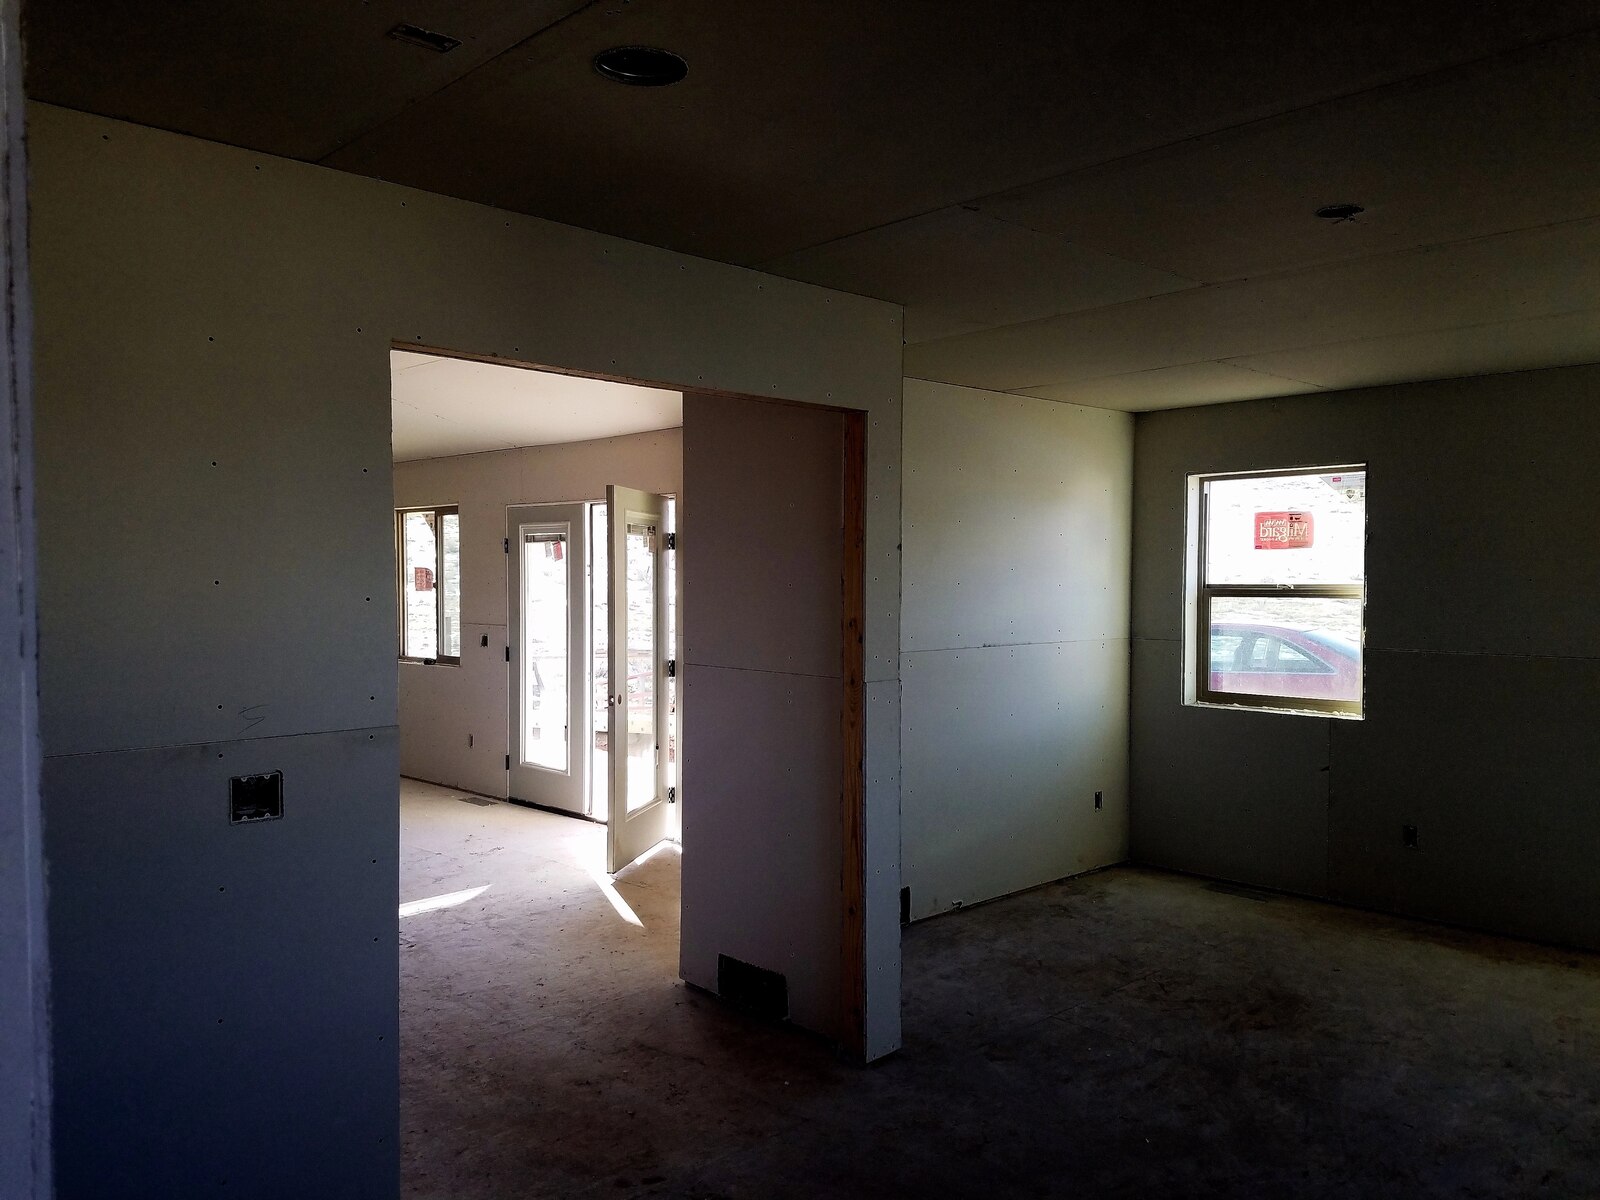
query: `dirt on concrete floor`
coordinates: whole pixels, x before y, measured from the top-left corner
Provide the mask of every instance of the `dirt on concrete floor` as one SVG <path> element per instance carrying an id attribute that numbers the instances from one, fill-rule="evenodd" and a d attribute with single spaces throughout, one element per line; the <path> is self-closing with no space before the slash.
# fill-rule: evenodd
<path id="1" fill-rule="evenodd" d="M 812 1036 L 751 1021 L 677 982 L 677 858 L 665 853 L 618 879 L 617 892 L 641 924 L 625 920 L 591 874 L 599 828 L 507 805 L 477 806 L 408 783 L 403 822 L 403 900 L 491 883 L 473 902 L 402 920 L 402 1074 L 405 1195 L 414 1199 L 591 1196 L 738 1198 L 899 1197 L 1600 1197 L 1600 956 L 1543 948 L 1139 869 L 1115 869 L 912 926 L 905 934 L 905 1049 L 873 1068 L 850 1068 Z"/>

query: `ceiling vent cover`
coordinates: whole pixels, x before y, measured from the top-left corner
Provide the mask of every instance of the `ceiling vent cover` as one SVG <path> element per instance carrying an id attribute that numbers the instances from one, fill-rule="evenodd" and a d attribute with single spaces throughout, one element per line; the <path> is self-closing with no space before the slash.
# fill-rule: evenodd
<path id="1" fill-rule="evenodd" d="M 677 83 L 686 77 L 688 69 L 685 61 L 677 55 L 665 50 L 642 46 L 620 46 L 601 51 L 592 61 L 597 73 L 608 79 L 633 86 L 662 86 Z"/>

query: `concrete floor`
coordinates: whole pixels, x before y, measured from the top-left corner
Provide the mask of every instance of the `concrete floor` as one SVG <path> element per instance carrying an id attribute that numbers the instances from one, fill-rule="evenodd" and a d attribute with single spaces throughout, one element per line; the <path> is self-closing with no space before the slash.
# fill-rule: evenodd
<path id="1" fill-rule="evenodd" d="M 601 889 L 601 827 L 407 782 L 402 793 L 402 901 L 490 885 L 472 901 L 401 920 L 404 1183 L 407 1197 L 949 1197 L 1600 1197 L 1600 957 L 1457 932 L 1286 897 L 1239 894 L 1193 879 L 1134 868 L 1108 871 L 911 927 L 905 934 L 905 1050 L 868 1070 L 841 1065 L 824 1044 L 793 1030 L 760 1026 L 676 981 L 677 855 L 665 852 L 618 879 L 616 895 L 642 924 L 632 925 Z"/>

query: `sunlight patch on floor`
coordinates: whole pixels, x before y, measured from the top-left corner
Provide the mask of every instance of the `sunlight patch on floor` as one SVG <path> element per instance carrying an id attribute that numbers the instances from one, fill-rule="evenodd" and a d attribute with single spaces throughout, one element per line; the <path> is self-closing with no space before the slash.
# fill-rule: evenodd
<path id="1" fill-rule="evenodd" d="M 644 928 L 643 922 L 617 890 L 612 879 L 603 869 L 602 864 L 593 861 L 589 854 L 581 855 L 581 864 L 619 916 L 624 920 L 640 929 Z"/>
<path id="2" fill-rule="evenodd" d="M 491 885 L 486 884 L 481 886 L 419 900 L 399 904 L 399 917 L 403 918 L 459 905 L 467 902 L 486 892 Z"/>

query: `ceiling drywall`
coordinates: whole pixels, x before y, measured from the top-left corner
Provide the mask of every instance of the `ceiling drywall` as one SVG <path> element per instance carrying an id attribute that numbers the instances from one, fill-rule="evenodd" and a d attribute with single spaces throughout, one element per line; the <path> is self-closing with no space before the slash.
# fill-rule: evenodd
<path id="1" fill-rule="evenodd" d="M 1411 0 L 1246 0 L 1227 6 L 1174 5 L 1163 0 L 746 0 L 538 0 L 370 0 L 358 5 L 216 0 L 200 19 L 180 0 L 108 7 L 93 0 L 35 0 L 27 10 L 30 93 L 38 98 L 466 198 L 907 305 L 908 375 L 1110 407 L 1139 409 L 1600 359 L 1600 299 L 1593 224 L 1600 212 L 1600 0 Z M 688 79 L 670 88 L 628 88 L 601 79 L 589 65 L 595 52 L 616 44 L 665 45 L 689 61 Z M 443 55 L 384 36 L 402 20 L 461 39 Z M 1332 224 L 1312 216 L 1318 205 L 1348 201 L 1367 209 L 1356 221 Z"/>
<path id="2" fill-rule="evenodd" d="M 677 427 L 682 424 L 682 393 L 461 359 L 394 350 L 391 354 L 393 458 L 402 461 L 591 440 Z"/>

